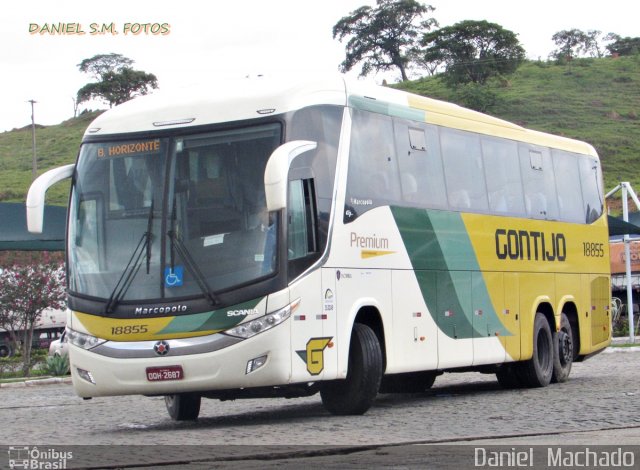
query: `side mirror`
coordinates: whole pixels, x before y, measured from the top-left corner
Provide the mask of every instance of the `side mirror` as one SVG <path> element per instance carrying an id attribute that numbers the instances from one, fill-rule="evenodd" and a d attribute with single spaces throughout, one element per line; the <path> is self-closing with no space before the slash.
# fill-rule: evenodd
<path id="1" fill-rule="evenodd" d="M 29 189 L 26 201 L 26 214 L 28 231 L 32 233 L 42 233 L 43 225 L 45 198 L 46 191 L 53 185 L 60 181 L 72 176 L 75 168 L 75 164 L 71 164 L 52 169 L 39 176 L 31 185 Z"/>
<path id="2" fill-rule="evenodd" d="M 275 211 L 285 208 L 287 204 L 287 198 L 288 174 L 291 163 L 295 158 L 303 153 L 317 148 L 317 142 L 298 140 L 285 143 L 276 149 L 271 155 L 266 165 L 264 177 L 266 203 L 268 211 Z"/>

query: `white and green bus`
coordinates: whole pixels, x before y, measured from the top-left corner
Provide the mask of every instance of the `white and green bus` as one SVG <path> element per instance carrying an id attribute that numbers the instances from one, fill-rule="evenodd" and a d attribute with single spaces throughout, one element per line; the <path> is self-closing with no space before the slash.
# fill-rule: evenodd
<path id="1" fill-rule="evenodd" d="M 414 392 L 428 389 L 441 372 L 474 370 L 494 374 L 505 387 L 540 387 L 567 380 L 572 364 L 600 351 L 610 343 L 608 243 L 600 161 L 589 144 L 537 132 L 444 102 L 336 77 L 293 83 L 258 78 L 193 93 L 159 94 L 136 99 L 103 113 L 87 129 L 75 164 L 51 170 L 33 182 L 27 201 L 30 231 L 41 230 L 45 192 L 53 183 L 71 176 L 67 250 L 70 362 L 74 388 L 81 397 L 134 394 L 164 396 L 172 419 L 197 419 L 202 397 L 221 399 L 307 396 L 319 392 L 326 409 L 335 414 L 364 414 L 379 392 Z"/>

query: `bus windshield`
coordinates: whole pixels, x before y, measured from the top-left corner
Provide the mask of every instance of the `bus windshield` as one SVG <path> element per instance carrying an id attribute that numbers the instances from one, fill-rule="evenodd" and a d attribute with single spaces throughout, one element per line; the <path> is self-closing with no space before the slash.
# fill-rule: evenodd
<path id="1" fill-rule="evenodd" d="M 121 301 L 156 300 L 215 296 L 215 292 L 251 282 L 273 274 L 276 266 L 277 218 L 266 210 L 263 176 L 267 160 L 272 152 L 281 142 L 281 127 L 278 123 L 174 137 L 84 143 L 81 149 L 71 196 L 68 244 L 69 289 L 72 293 L 106 300 L 108 311 Z"/>

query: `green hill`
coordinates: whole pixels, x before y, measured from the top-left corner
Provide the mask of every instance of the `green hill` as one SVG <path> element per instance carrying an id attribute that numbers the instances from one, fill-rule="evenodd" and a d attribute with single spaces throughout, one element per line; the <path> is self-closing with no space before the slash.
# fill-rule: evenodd
<path id="1" fill-rule="evenodd" d="M 597 150 L 602 160 L 606 190 L 612 189 L 619 181 L 630 181 L 635 188 L 640 188 L 640 55 L 627 57 L 594 59 L 577 59 L 564 64 L 557 64 L 549 62 L 529 62 L 520 67 L 515 75 L 490 89 L 496 94 L 496 103 L 487 108 L 487 113 L 529 128 L 590 142 Z M 464 99 L 461 94 L 447 89 L 437 77 L 429 77 L 416 81 L 397 85 L 397 87 L 412 92 L 464 105 Z"/>
<path id="2" fill-rule="evenodd" d="M 28 188 L 32 180 L 32 132 L 30 125 L 22 128 L 0 133 L 0 202 L 24 202 Z M 58 125 L 50 126 L 36 125 L 36 133 L 37 165 L 39 174 L 51 168 L 74 162 L 84 132 L 92 120 L 98 116 L 101 112 L 90 112 L 83 114 L 76 118 L 65 121 Z M 47 195 L 47 203 L 66 205 L 68 200 L 69 190 L 69 182 L 61 182 L 51 188 Z"/>
<path id="3" fill-rule="evenodd" d="M 610 189 L 621 180 L 629 181 L 640 191 L 640 56 L 594 59 L 577 59 L 564 64 L 545 62 L 527 62 L 512 76 L 491 88 L 495 95 L 495 102 L 487 108 L 487 113 L 530 128 L 587 141 L 595 146 L 603 162 L 606 190 Z M 31 127 L 0 133 L 0 201 L 23 202 L 31 179 Z M 94 111 L 55 126 L 39 127 L 36 132 L 37 140 L 38 168 L 40 172 L 53 167 L 74 162 L 84 130 L 97 115 Z M 446 88 L 437 77 L 428 77 L 420 80 L 400 84 L 396 87 L 435 98 L 464 104 L 464 96 Z M 47 203 L 66 204 L 68 196 L 68 183 L 53 186 L 47 197 Z"/>

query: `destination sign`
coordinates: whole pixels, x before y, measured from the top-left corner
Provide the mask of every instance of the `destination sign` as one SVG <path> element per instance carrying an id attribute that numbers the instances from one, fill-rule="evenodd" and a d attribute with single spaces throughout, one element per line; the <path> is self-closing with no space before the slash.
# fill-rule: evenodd
<path id="1" fill-rule="evenodd" d="M 103 145 L 97 149 L 97 154 L 98 158 L 111 157 L 126 156 L 144 153 L 153 153 L 160 152 L 161 145 L 159 140 L 147 140 L 145 141 L 140 141 L 125 143 L 118 143 Z"/>

